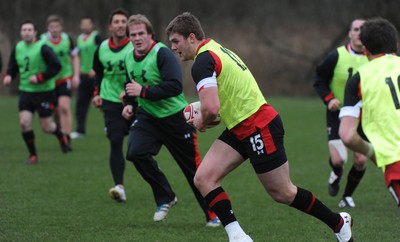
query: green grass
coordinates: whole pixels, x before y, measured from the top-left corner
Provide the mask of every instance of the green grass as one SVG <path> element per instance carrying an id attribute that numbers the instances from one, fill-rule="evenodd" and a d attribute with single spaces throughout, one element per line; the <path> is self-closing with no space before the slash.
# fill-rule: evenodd
<path id="1" fill-rule="evenodd" d="M 206 228 L 203 215 L 195 200 L 193 195 L 179 168 L 164 148 L 157 158 L 159 164 L 169 179 L 179 199 L 178 205 L 172 209 L 166 221 L 158 223 L 152 221 L 155 206 L 149 186 L 144 182 L 131 163 L 127 162 L 125 176 L 125 183 L 127 191 L 127 202 L 123 204 L 112 201 L 107 194 L 109 188 L 113 185 L 108 163 L 108 144 L 103 129 L 103 119 L 99 110 L 91 108 L 88 124 L 87 138 L 73 142 L 73 152 L 65 155 L 61 153 L 56 139 L 52 136 L 43 134 L 38 127 L 37 116 L 35 118 L 35 130 L 37 147 L 40 159 L 40 164 L 32 166 L 25 165 L 22 161 L 27 158 L 27 152 L 21 137 L 18 121 L 16 97 L 1 97 L 0 106 L 1 113 L 0 126 L 0 241 L 98 241 L 203 242 L 224 241 L 228 240 L 223 228 Z M 224 179 L 223 185 L 232 200 L 234 211 L 243 228 L 257 241 L 335 241 L 334 236 L 326 225 L 287 206 L 275 203 L 264 191 L 257 179 L 250 164 L 246 162 Z M 285 144 L 290 163 L 292 180 L 297 185 L 311 190 L 330 208 L 337 210 L 338 198 L 333 198 L 328 195 L 326 186 L 329 169 L 327 161 L 328 154 L 325 130 L 325 109 L 319 100 L 302 98 L 270 98 L 269 102 L 279 111 L 284 121 L 286 131 Z M 354 196 L 357 207 L 350 211 L 354 221 L 353 233 L 356 241 L 399 241 L 399 211 L 384 185 L 382 172 L 369 163 L 365 177 Z M 200 150 L 203 155 L 211 143 L 223 128 L 222 125 L 199 135 Z M 346 165 L 346 175 L 350 166 Z"/>

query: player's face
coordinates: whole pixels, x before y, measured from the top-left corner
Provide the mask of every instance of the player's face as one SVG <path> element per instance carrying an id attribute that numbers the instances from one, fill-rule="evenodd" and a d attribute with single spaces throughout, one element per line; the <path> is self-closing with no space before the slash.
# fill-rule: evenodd
<path id="1" fill-rule="evenodd" d="M 21 32 L 20 32 L 22 40 L 26 42 L 27 43 L 32 43 L 36 37 L 36 31 L 33 25 L 34 24 L 28 23 L 21 25 Z"/>
<path id="2" fill-rule="evenodd" d="M 111 22 L 109 26 L 109 30 L 111 33 L 112 37 L 120 39 L 126 37 L 127 23 L 127 17 L 121 14 L 118 14 L 114 15 Z"/>
<path id="3" fill-rule="evenodd" d="M 59 22 L 52 22 L 48 24 L 48 30 L 53 38 L 56 38 L 60 36 L 63 29 L 63 27 L 61 23 Z"/>
<path id="4" fill-rule="evenodd" d="M 151 46 L 153 42 L 152 35 L 147 32 L 145 24 L 141 23 L 142 24 L 134 24 L 129 26 L 129 36 L 130 40 L 134 46 L 135 50 L 136 53 L 140 55 L 144 55 L 147 53 Z"/>
<path id="5" fill-rule="evenodd" d="M 193 60 L 195 55 L 195 49 L 193 52 L 193 47 L 190 42 L 190 35 L 188 38 L 184 38 L 181 34 L 173 33 L 169 35 L 169 40 L 171 43 L 171 48 L 178 56 L 182 61 Z"/>
<path id="6" fill-rule="evenodd" d="M 82 19 L 80 23 L 80 28 L 82 32 L 86 34 L 90 34 L 92 32 L 93 28 L 93 24 L 91 20 L 89 19 Z"/>
<path id="7" fill-rule="evenodd" d="M 366 21 L 362 20 L 354 20 L 352 23 L 351 28 L 349 32 L 349 36 L 351 45 L 353 48 L 361 49 L 362 48 L 362 44 L 360 38 L 360 33 L 361 27 L 364 23 Z"/>

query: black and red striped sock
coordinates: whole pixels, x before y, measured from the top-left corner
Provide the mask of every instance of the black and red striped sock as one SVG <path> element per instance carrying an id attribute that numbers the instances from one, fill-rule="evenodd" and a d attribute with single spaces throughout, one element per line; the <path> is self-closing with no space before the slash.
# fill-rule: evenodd
<path id="1" fill-rule="evenodd" d="M 216 214 L 220 220 L 223 225 L 224 226 L 225 226 L 232 222 L 236 221 L 236 218 L 233 212 L 230 200 L 228 196 L 221 186 L 208 193 L 205 197 L 206 202 L 208 203 L 210 207 Z"/>
<path id="2" fill-rule="evenodd" d="M 365 173 L 366 169 L 359 171 L 353 165 L 350 171 L 349 170 L 348 178 L 345 190 L 343 196 L 343 197 L 352 196 L 353 193 L 357 187 Z"/>
<path id="3" fill-rule="evenodd" d="M 35 144 L 35 136 L 33 130 L 29 130 L 31 131 L 23 132 L 22 131 L 22 136 L 25 143 L 29 151 L 31 157 L 32 156 L 37 156 L 37 154 Z"/>
<path id="4" fill-rule="evenodd" d="M 311 215 L 317 218 L 322 221 L 326 224 L 336 232 L 338 232 L 342 226 L 343 222 L 340 214 L 333 212 L 314 196 L 314 194 L 307 190 L 297 187 L 297 193 L 294 200 L 290 206 L 295 208 L 303 212 Z"/>
<path id="5" fill-rule="evenodd" d="M 62 139 L 64 134 L 62 133 L 59 127 L 59 125 L 56 125 L 56 128 L 54 132 L 53 133 L 58 139 Z"/>

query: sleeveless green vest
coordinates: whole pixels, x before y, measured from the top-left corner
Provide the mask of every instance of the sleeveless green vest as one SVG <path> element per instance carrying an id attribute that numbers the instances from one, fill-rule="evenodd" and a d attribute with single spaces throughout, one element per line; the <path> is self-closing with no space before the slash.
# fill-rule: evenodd
<path id="1" fill-rule="evenodd" d="M 373 60 L 360 68 L 359 69 L 361 83 L 362 105 L 362 113 L 361 117 L 364 131 L 374 148 L 378 167 L 382 167 L 400 161 L 400 106 L 400 58 L 396 56 L 383 56 Z"/>
<path id="2" fill-rule="evenodd" d="M 132 50 L 127 54 L 125 59 L 125 63 L 130 80 L 134 79 L 138 83 L 143 86 L 151 86 L 156 85 L 162 82 L 162 78 L 157 65 L 157 57 L 158 51 L 162 48 L 169 48 L 162 43 L 158 42 L 150 51 L 143 60 L 139 62 L 135 61 L 134 56 L 134 50 Z M 188 104 L 185 98 L 183 93 L 179 94 L 179 95 L 157 101 L 153 101 L 139 97 L 137 98 L 139 106 L 149 113 L 153 116 L 159 118 L 163 118 L 174 114 L 184 109 Z"/>
<path id="3" fill-rule="evenodd" d="M 220 114 L 222 120 L 228 129 L 231 129 L 235 126 L 255 113 L 262 105 L 267 103 L 262 93 L 261 92 L 255 79 L 250 71 L 240 58 L 233 52 L 223 47 L 215 41 L 211 40 L 201 47 L 195 57 L 196 58 L 201 52 L 209 51 L 219 58 L 221 67 L 221 71 L 217 77 L 218 93 L 220 101 Z M 233 92 L 235 95 L 241 97 L 240 99 L 231 97 Z"/>
<path id="4" fill-rule="evenodd" d="M 23 41 L 21 41 L 16 45 L 15 54 L 16 61 L 18 65 L 20 78 L 19 90 L 29 92 L 43 92 L 52 90 L 55 88 L 55 84 L 54 80 L 46 80 L 43 82 L 38 84 L 34 84 L 29 81 L 29 77 L 44 72 L 46 69 L 46 64 L 42 56 L 41 52 L 44 42 L 40 40 L 36 42 L 31 44 L 27 44 Z"/>
<path id="5" fill-rule="evenodd" d="M 108 44 L 109 39 L 105 39 L 101 44 L 99 48 L 99 59 L 104 67 L 103 76 L 100 89 L 100 94 L 101 98 L 109 101 L 121 103 L 122 101 L 118 98 L 121 93 L 125 90 L 124 84 L 126 80 L 126 70 L 124 61 L 126 53 L 133 48 L 133 44 L 129 43 L 125 46 L 118 52 L 113 52 L 110 48 Z"/>
<path id="6" fill-rule="evenodd" d="M 41 36 L 42 39 L 45 40 L 47 45 L 50 46 L 57 56 L 60 61 L 62 67 L 60 71 L 54 78 L 55 80 L 59 80 L 65 78 L 70 77 L 73 75 L 73 71 L 70 56 L 71 46 L 71 42 L 69 37 L 66 33 L 62 32 L 61 35 L 61 39 L 59 43 L 55 44 L 47 38 L 47 34 L 43 33 Z"/>
<path id="7" fill-rule="evenodd" d="M 77 45 L 79 49 L 80 61 L 80 72 L 83 74 L 87 74 L 92 70 L 93 66 L 93 59 L 95 51 L 97 47 L 96 43 L 95 42 L 95 38 L 98 34 L 97 31 L 93 31 L 91 34 L 84 39 L 85 34 L 80 34 L 77 39 Z"/>
<path id="8" fill-rule="evenodd" d="M 341 107 L 344 101 L 344 92 L 347 80 L 356 73 L 359 67 L 368 62 L 367 56 L 352 54 L 347 51 L 346 46 L 342 46 L 337 49 L 338 53 L 338 60 L 334 70 L 333 78 L 330 84 L 330 88 L 335 98 L 337 98 L 340 102 Z"/>

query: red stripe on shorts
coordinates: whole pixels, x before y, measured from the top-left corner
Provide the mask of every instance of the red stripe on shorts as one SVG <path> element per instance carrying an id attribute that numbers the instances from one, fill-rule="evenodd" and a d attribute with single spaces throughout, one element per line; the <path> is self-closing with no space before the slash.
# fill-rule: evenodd
<path id="1" fill-rule="evenodd" d="M 275 146 L 273 138 L 267 125 L 261 130 L 260 130 L 263 140 L 267 154 L 270 154 L 276 151 L 276 146 Z"/>

